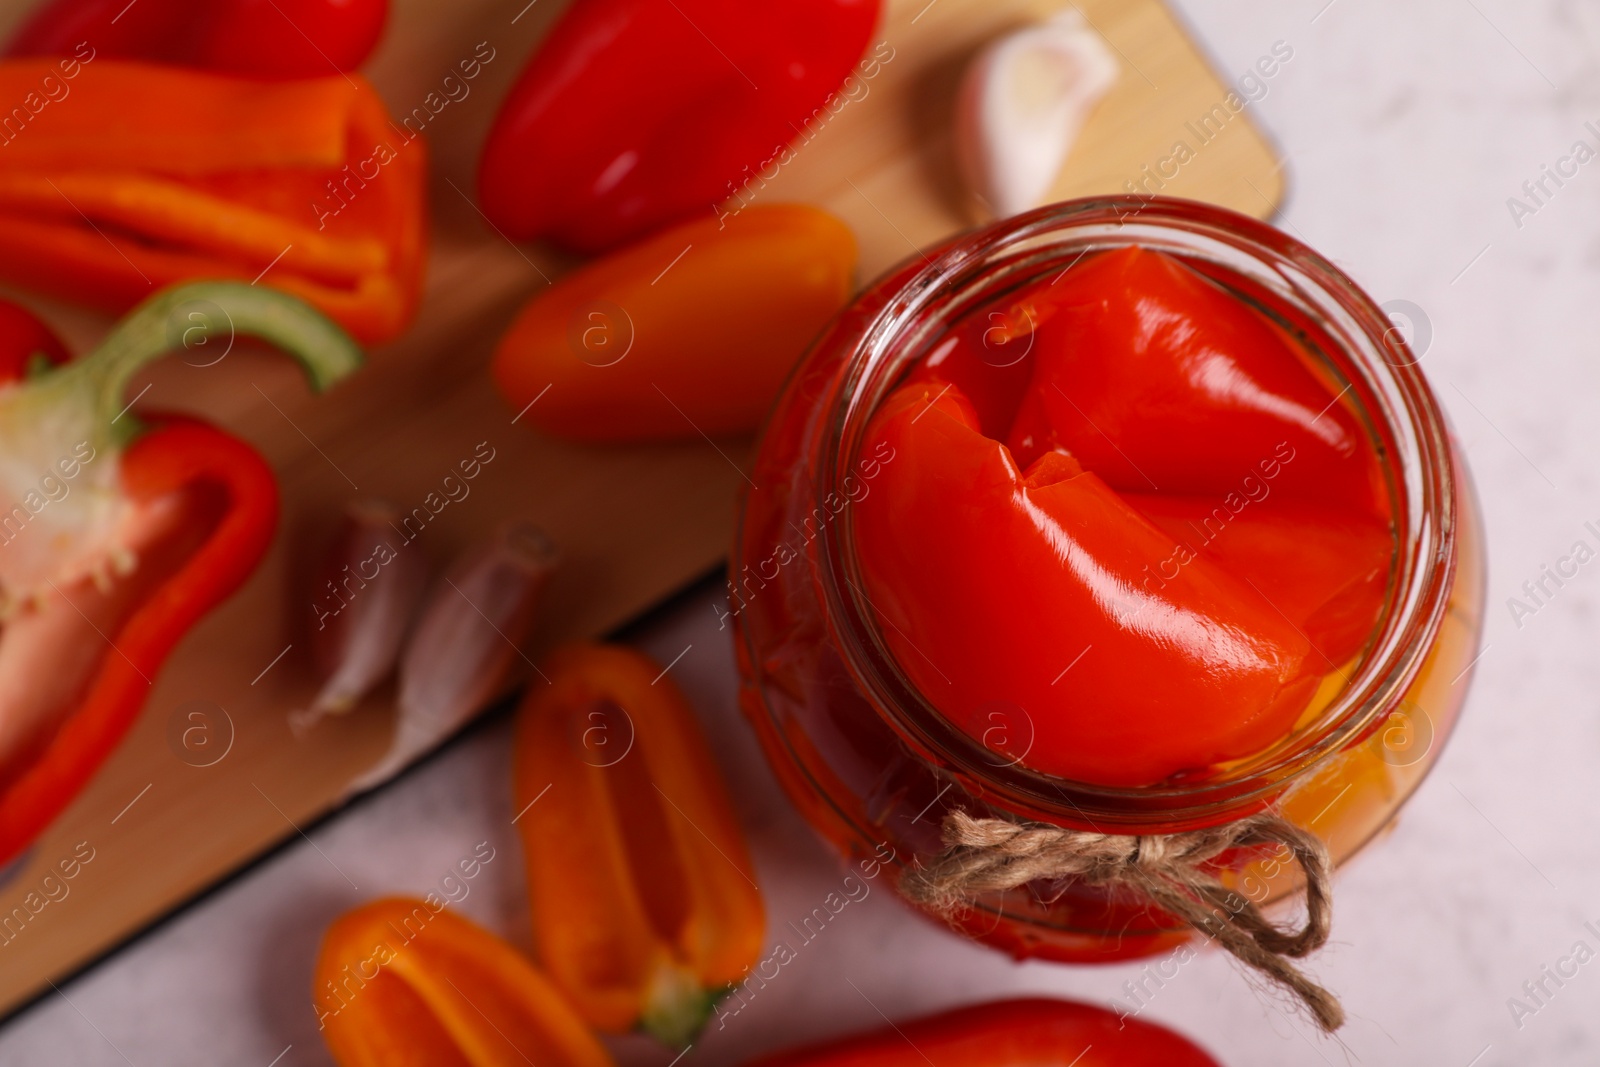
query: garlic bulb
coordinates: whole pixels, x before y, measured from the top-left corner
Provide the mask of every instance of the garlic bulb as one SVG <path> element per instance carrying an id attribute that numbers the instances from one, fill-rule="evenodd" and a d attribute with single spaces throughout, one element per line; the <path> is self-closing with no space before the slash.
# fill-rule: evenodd
<path id="1" fill-rule="evenodd" d="M 430 594 L 402 655 L 396 729 L 388 754 L 350 786 L 351 793 L 368 789 L 386 780 L 418 756 L 426 752 L 499 697 L 506 695 L 531 663 L 522 649 L 533 625 L 540 596 L 556 564 L 557 554 L 546 534 L 527 522 L 504 524 L 489 540 L 472 548 L 454 564 Z"/>
<path id="2" fill-rule="evenodd" d="M 331 541 L 312 597 L 310 642 L 313 664 L 322 688 L 310 709 L 291 715 L 290 728 L 301 735 L 325 715 L 346 713 L 393 671 L 429 576 L 430 566 L 420 547 L 408 544 L 398 526 L 401 510 L 386 501 L 364 498 L 348 505 L 340 528 Z"/>
<path id="3" fill-rule="evenodd" d="M 965 75 L 956 106 L 956 150 L 965 181 L 982 207 L 1003 218 L 1043 204 L 1089 113 L 1118 78 L 1118 64 L 1106 44 L 1073 7 L 1045 22 L 1018 30 L 991 43 L 976 57 Z"/>

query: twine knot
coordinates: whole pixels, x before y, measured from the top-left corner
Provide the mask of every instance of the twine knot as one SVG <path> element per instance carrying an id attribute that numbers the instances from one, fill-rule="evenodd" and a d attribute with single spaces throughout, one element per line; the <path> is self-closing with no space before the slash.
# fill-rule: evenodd
<path id="1" fill-rule="evenodd" d="M 1345 1016 L 1338 999 L 1291 964 L 1326 944 L 1331 926 L 1331 862 L 1322 840 L 1277 815 L 1264 813 L 1219 826 L 1178 834 L 1133 836 L 1084 832 L 1036 822 L 974 817 L 962 811 L 951 811 L 943 821 L 944 850 L 929 863 L 906 872 L 900 887 L 909 900 L 946 917 L 972 905 L 984 894 L 1014 889 L 1033 881 L 1073 878 L 1090 885 L 1133 890 L 1206 936 L 1248 966 L 1297 996 L 1326 1033 L 1341 1027 Z M 1278 845 L 1303 869 L 1306 886 L 1306 920 L 1299 929 L 1282 929 L 1270 922 L 1250 898 L 1223 885 L 1208 866 L 1226 851 Z"/>

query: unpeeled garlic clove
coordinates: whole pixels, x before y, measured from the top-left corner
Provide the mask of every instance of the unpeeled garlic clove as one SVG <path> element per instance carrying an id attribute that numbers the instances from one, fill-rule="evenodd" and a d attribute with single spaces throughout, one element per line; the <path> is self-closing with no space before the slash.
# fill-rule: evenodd
<path id="1" fill-rule="evenodd" d="M 387 755 L 349 787 L 352 792 L 374 787 L 431 748 L 496 699 L 507 694 L 529 663 L 522 648 L 533 626 L 541 594 L 557 562 L 557 552 L 548 537 L 531 523 L 515 522 L 502 526 L 489 540 L 470 549 L 434 587 L 407 643 L 401 661 L 396 732 Z"/>
<path id="2" fill-rule="evenodd" d="M 420 547 L 408 544 L 399 530 L 400 509 L 385 500 L 363 499 L 348 504 L 340 527 L 329 544 L 313 595 L 310 644 L 313 666 L 322 687 L 311 708 L 291 718 L 291 726 L 300 734 L 325 715 L 346 713 L 393 671 L 419 602 L 426 589 L 431 567 Z"/>
<path id="3" fill-rule="evenodd" d="M 1091 110 L 1118 79 L 1118 64 L 1106 44 L 1075 9 L 1070 8 L 1045 22 L 1021 29 L 990 43 L 973 61 L 966 74 L 957 100 L 956 149 L 962 173 L 973 195 L 987 211 L 1004 218 L 1043 204 Z"/>

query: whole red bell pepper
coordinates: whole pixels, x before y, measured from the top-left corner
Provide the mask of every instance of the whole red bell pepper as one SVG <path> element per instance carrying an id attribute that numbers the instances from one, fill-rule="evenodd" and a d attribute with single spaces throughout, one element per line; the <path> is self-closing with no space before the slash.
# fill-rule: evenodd
<path id="1" fill-rule="evenodd" d="M 163 418 L 147 426 L 126 406 L 125 387 L 137 369 L 177 346 L 228 345 L 234 333 L 266 339 L 302 362 L 313 388 L 323 388 L 360 366 L 360 352 L 339 328 L 293 296 L 232 282 L 203 282 L 165 290 L 130 313 L 96 350 L 79 360 L 0 385 L 0 864 L 17 854 L 68 805 L 134 722 L 167 655 L 189 628 L 250 576 L 272 541 L 279 508 L 272 471 L 248 443 L 191 418 Z"/>
<path id="2" fill-rule="evenodd" d="M 1088 1005 L 1061 1000 L 1028 998 L 974 1005 L 762 1058 L 747 1067 L 928 1067 L 1012 1067 L 1023 1064 L 1046 1064 L 1076 1067 L 1218 1067 L 1216 1061 L 1190 1040 L 1162 1027 Z"/>
<path id="3" fill-rule="evenodd" d="M 388 0 L 137 0 L 46 0 L 26 19 L 7 45 L 5 56 L 69 56 L 80 43 L 87 42 L 99 56 L 160 62 L 272 80 L 315 77 L 357 69 L 373 51 L 387 19 Z"/>
<path id="4" fill-rule="evenodd" d="M 604 251 L 699 212 L 710 212 L 765 166 L 780 165 L 788 148 L 860 61 L 879 13 L 878 0 L 600 0 L 574 0 L 532 58 L 502 106 L 485 146 L 479 172 L 481 207 L 492 222 L 513 239 L 546 237 L 576 251 Z"/>

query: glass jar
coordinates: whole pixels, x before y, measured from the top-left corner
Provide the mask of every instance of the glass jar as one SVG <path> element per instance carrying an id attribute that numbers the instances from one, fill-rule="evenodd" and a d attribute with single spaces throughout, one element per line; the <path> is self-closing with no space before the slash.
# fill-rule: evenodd
<path id="1" fill-rule="evenodd" d="M 954 809 L 1119 834 L 1164 834 L 1216 825 L 1270 808 L 1325 840 L 1335 863 L 1346 859 L 1383 829 L 1432 766 L 1459 713 L 1476 653 L 1484 596 L 1481 532 L 1468 477 L 1411 348 L 1383 312 L 1336 267 L 1297 241 L 1249 217 L 1187 201 L 1126 197 L 1061 203 L 970 233 L 908 261 L 869 288 L 830 326 L 792 376 L 768 421 L 744 497 L 729 579 L 729 622 L 736 627 L 742 704 L 781 783 L 808 820 L 847 857 L 881 861 L 898 870 L 939 853 L 943 815 Z M 872 491 L 885 460 L 857 450 L 877 403 L 955 322 L 1022 286 L 1071 268 L 1082 254 L 1132 245 L 1166 251 L 1264 313 L 1298 342 L 1369 434 L 1384 469 L 1394 516 L 1395 555 L 1385 604 L 1362 653 L 1326 686 L 1288 737 L 1199 781 L 1173 781 L 1142 788 L 1111 788 L 1051 777 L 1004 757 L 950 725 L 906 679 L 890 655 L 863 598 L 851 533 L 853 503 Z M 1069 961 L 1117 960 L 1166 951 L 1191 931 L 1128 892 L 1059 882 L 1030 885 L 985 899 L 953 921 L 970 936 L 1014 954 Z M 1251 900 L 1264 904 L 1299 889 L 1300 871 L 1278 854 L 1239 854 L 1221 876 Z M 1001 716 L 994 730 L 1026 730 Z"/>

